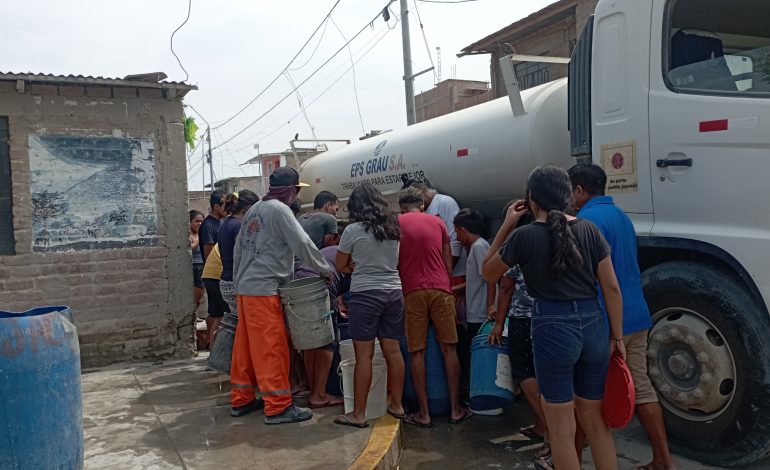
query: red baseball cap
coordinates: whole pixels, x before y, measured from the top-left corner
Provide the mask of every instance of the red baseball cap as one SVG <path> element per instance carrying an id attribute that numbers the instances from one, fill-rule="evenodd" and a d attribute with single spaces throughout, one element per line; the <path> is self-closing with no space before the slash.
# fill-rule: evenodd
<path id="1" fill-rule="evenodd" d="M 631 420 L 633 416 L 635 407 L 635 389 L 631 373 L 626 363 L 620 355 L 614 354 L 610 359 L 609 367 L 605 384 L 605 393 L 602 405 L 602 413 L 605 421 L 609 428 L 614 429 L 625 427 Z"/>

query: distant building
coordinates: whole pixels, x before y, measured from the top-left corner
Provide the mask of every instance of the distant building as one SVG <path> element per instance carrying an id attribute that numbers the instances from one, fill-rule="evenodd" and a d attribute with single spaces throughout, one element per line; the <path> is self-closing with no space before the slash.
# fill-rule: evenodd
<path id="1" fill-rule="evenodd" d="M 167 77 L 161 73 L 112 78 L 0 73 L 0 309 L 22 311 L 45 305 L 70 305 L 78 332 L 82 364 L 87 367 L 132 360 L 147 360 L 192 354 L 192 278 L 186 194 L 183 97 L 196 86 L 162 81 Z M 3 346 L 8 350 L 24 347 L 24 342 L 13 340 L 10 331 Z"/>
<path id="2" fill-rule="evenodd" d="M 415 102 L 416 122 L 421 122 L 485 102 L 492 99 L 488 82 L 465 80 L 449 79 L 440 82 L 432 89 L 421 93 L 415 96 Z"/>
<path id="3" fill-rule="evenodd" d="M 282 152 L 268 153 L 262 153 L 246 161 L 244 164 L 260 165 L 261 175 L 261 181 L 263 193 L 258 193 L 260 196 L 266 192 L 269 185 L 268 179 L 270 174 L 279 167 L 288 166 L 300 171 L 301 164 L 314 156 L 327 150 L 326 144 L 320 144 L 313 147 L 307 147 L 303 148 L 297 147 L 293 149 L 290 148 Z"/>
<path id="4" fill-rule="evenodd" d="M 598 0 L 560 0 L 464 48 L 458 56 L 485 54 L 491 54 L 491 99 L 507 96 L 507 92 L 499 64 L 500 58 L 511 53 L 526 55 L 535 55 L 569 57 L 588 18 L 594 11 Z M 567 65 L 538 63 L 516 63 L 514 68 L 522 89 L 529 88 L 567 76 Z"/>

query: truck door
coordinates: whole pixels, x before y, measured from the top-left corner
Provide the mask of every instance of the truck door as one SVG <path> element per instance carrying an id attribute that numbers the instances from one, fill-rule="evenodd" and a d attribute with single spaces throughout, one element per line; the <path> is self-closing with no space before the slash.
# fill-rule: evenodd
<path id="1" fill-rule="evenodd" d="M 654 235 L 704 239 L 723 248 L 736 243 L 747 233 L 765 226 L 770 214 L 768 182 L 770 119 L 770 30 L 766 27 L 770 19 L 770 3 L 765 0 L 672 0 L 656 3 L 656 18 L 664 19 L 653 22 L 650 69 L 650 125 L 652 179 L 655 213 Z M 743 232 L 741 236 L 725 237 L 730 231 Z"/>
<path id="2" fill-rule="evenodd" d="M 649 81 L 649 45 L 652 3 L 647 1 L 627 1 L 623 2 L 599 2 L 594 17 L 592 74 L 592 152 L 594 162 L 602 166 L 608 175 L 607 193 L 612 195 L 619 206 L 623 208 L 633 220 L 638 234 L 648 233 L 652 225 L 652 198 L 650 184 L 649 150 L 648 107 Z"/>

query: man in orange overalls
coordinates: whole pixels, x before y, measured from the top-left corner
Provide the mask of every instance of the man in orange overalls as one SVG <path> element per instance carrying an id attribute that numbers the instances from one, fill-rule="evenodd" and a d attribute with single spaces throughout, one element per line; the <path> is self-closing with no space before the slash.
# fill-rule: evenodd
<path id="1" fill-rule="evenodd" d="M 312 418 L 311 410 L 293 405 L 289 377 L 289 349 L 283 310 L 277 288 L 291 279 L 295 256 L 323 277 L 330 277 L 331 270 L 321 253 L 296 220 L 289 206 L 297 197 L 300 188 L 307 185 L 300 183 L 297 171 L 288 167 L 280 167 L 271 174 L 269 192 L 261 201 L 253 205 L 244 217 L 234 251 L 234 278 L 239 318 L 237 326 L 231 366 L 231 416 L 242 416 L 257 409 L 260 404 L 255 395 L 257 385 L 264 401 L 265 424 L 279 424 L 305 421 Z"/>

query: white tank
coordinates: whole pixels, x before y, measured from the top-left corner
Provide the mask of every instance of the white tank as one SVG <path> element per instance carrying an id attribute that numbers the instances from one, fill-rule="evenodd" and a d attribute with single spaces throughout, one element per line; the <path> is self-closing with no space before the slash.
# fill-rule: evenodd
<path id="1" fill-rule="evenodd" d="M 507 96 L 499 99 L 320 154 L 304 163 L 301 170 L 302 181 L 311 184 L 299 195 L 304 204 L 311 203 L 318 191 L 327 190 L 339 195 L 344 210 L 346 200 L 354 187 L 369 180 L 393 202 L 402 185 L 402 175 L 412 178 L 427 178 L 439 192 L 453 196 L 461 206 L 479 209 L 489 218 L 499 218 L 506 201 L 523 195 L 528 174 L 536 166 L 547 163 L 568 167 L 575 162 L 570 156 L 569 133 L 567 129 L 567 80 L 563 79 L 521 92 L 526 115 L 514 117 Z"/>

